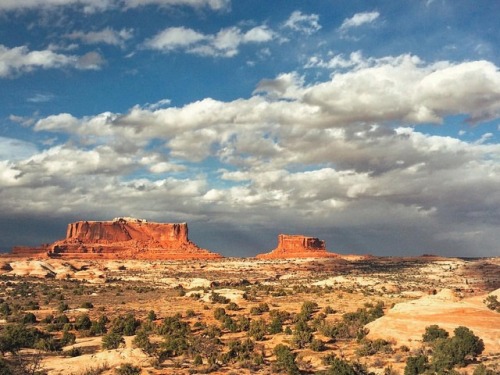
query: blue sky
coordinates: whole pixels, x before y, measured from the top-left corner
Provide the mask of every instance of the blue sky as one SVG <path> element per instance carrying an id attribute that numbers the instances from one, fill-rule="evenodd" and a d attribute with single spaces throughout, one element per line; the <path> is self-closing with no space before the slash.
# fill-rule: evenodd
<path id="1" fill-rule="evenodd" d="M 78 220 L 108 220 L 118 216 L 133 216 L 159 222 L 189 222 L 191 239 L 201 246 L 228 256 L 250 256 L 273 248 L 279 233 L 300 233 L 324 239 L 332 252 L 395 255 L 430 253 L 465 256 L 499 255 L 500 192 L 499 139 L 500 95 L 498 1 L 367 1 L 95 0 L 7 0 L 0 3 L 0 250 L 16 245 L 33 245 L 63 238 L 67 222 Z"/>

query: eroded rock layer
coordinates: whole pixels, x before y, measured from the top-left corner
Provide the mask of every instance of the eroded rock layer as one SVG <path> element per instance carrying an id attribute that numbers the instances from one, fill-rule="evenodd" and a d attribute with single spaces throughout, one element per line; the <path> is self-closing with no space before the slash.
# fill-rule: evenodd
<path id="1" fill-rule="evenodd" d="M 264 259 L 295 258 L 326 257 L 337 257 L 337 254 L 328 252 L 326 249 L 325 242 L 314 237 L 308 237 L 301 235 L 290 235 L 280 234 L 278 237 L 278 247 L 268 253 L 257 255 L 257 258 Z"/>
<path id="2" fill-rule="evenodd" d="M 200 259 L 219 258 L 221 255 L 200 248 L 188 239 L 188 228 L 186 223 L 156 223 L 138 219 L 128 218 L 118 218 L 111 221 L 81 221 L 68 224 L 66 238 L 48 245 L 33 248 L 25 247 L 14 247 L 12 254 L 20 256 L 33 256 L 41 254 L 46 254 L 51 257 L 92 259 L 93 258 L 118 259 Z"/>

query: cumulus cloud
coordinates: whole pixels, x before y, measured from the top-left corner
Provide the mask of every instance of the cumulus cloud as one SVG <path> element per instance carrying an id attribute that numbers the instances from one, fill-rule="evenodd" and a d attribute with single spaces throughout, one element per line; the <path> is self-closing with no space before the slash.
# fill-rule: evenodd
<path id="1" fill-rule="evenodd" d="M 25 159 L 38 152 L 38 149 L 35 144 L 14 138 L 0 137 L 0 160 L 8 160 L 12 161 Z"/>
<path id="2" fill-rule="evenodd" d="M 222 29 L 215 34 L 204 34 L 189 28 L 181 27 L 173 27 L 165 29 L 144 43 L 145 48 L 167 52 L 176 51 L 183 51 L 189 53 L 205 56 L 232 57 L 238 54 L 240 45 L 252 43 L 264 43 L 272 40 L 275 36 L 274 32 L 264 25 L 260 25 L 244 32 L 240 27 L 230 27 Z"/>
<path id="3" fill-rule="evenodd" d="M 220 10 L 227 9 L 230 5 L 230 0 L 46 0 L 42 1 L 34 0 L 5 0 L 0 2 L 0 10 L 7 11 L 29 9 L 50 9 L 67 6 L 75 6 L 82 9 L 85 13 L 92 13 L 120 7 L 132 8 L 149 5 L 155 5 L 165 7 L 182 6 L 186 6 L 194 8 L 209 8 L 215 10 Z"/>
<path id="4" fill-rule="evenodd" d="M 115 30 L 109 27 L 107 27 L 99 31 L 89 31 L 91 32 L 75 31 L 64 36 L 67 38 L 73 40 L 80 40 L 87 44 L 106 44 L 123 47 L 126 41 L 133 37 L 133 29 L 127 29 Z"/>
<path id="5" fill-rule="evenodd" d="M 186 220 L 204 223 L 221 236 L 221 228 L 239 221 L 249 228 L 314 228 L 314 234 L 331 241 L 331 250 L 371 252 L 428 251 L 451 255 L 491 255 L 498 251 L 498 226 L 500 222 L 500 169 L 498 162 L 500 147 L 487 132 L 479 142 L 468 142 L 449 136 L 426 135 L 413 126 L 431 121 L 438 123 L 448 116 L 461 115 L 478 122 L 500 116 L 500 74 L 496 65 L 486 61 L 426 63 L 413 56 L 405 55 L 380 59 L 350 58 L 359 61 L 333 73 L 328 81 L 306 84 L 298 73 L 282 73 L 278 77 L 260 82 L 254 96 L 226 102 L 208 98 L 179 107 L 171 107 L 167 100 L 155 105 L 135 106 L 125 113 L 103 113 L 79 118 L 71 114 L 58 114 L 39 119 L 32 127 L 38 132 L 66 135 L 67 143 L 22 155 L 19 147 L 10 149 L 18 158 L 10 157 L 0 163 L 0 210 L 19 213 L 74 212 L 107 218 L 126 213 L 155 220 Z M 405 249 L 398 249 L 400 235 L 405 237 Z M 366 238 L 365 242 L 352 242 L 352 238 Z M 271 229 L 263 229 L 263 236 L 270 234 Z M 29 203 L 22 199 L 30 194 Z"/>
<path id="6" fill-rule="evenodd" d="M 319 23 L 319 15 L 315 14 L 304 14 L 299 11 L 294 11 L 286 21 L 284 22 L 283 27 L 309 35 L 313 34 L 321 29 L 321 25 Z"/>
<path id="7" fill-rule="evenodd" d="M 340 27 L 340 31 L 346 31 L 349 29 L 356 28 L 366 24 L 373 23 L 377 19 L 378 19 L 380 15 L 376 10 L 372 12 L 366 12 L 358 13 L 354 14 L 351 18 L 346 18 Z"/>
<path id="8" fill-rule="evenodd" d="M 72 67 L 83 70 L 92 69 L 99 69 L 104 61 L 100 55 L 95 52 L 91 52 L 85 55 L 81 56 L 59 54 L 49 50 L 31 51 L 25 46 L 10 48 L 0 44 L 0 78 L 11 78 L 21 74 L 30 72 L 37 69 L 46 69 L 68 67 Z"/>

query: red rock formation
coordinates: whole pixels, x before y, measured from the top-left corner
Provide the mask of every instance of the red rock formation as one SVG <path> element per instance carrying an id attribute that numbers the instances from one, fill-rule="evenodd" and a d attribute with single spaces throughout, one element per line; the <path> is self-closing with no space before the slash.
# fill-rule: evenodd
<path id="1" fill-rule="evenodd" d="M 334 253 L 327 252 L 325 245 L 325 241 L 320 240 L 314 237 L 308 237 L 300 235 L 290 235 L 280 234 L 278 237 L 278 246 L 269 253 L 256 255 L 256 257 L 260 259 L 298 258 L 321 257 L 337 257 L 338 255 Z"/>
<path id="2" fill-rule="evenodd" d="M 220 255 L 200 248 L 188 239 L 188 228 L 186 223 L 157 223 L 131 218 L 118 218 L 111 221 L 81 221 L 68 224 L 66 238 L 48 245 L 36 248 L 14 247 L 12 255 L 27 256 L 44 252 L 51 257 L 76 258 L 133 259 L 199 259 L 220 258 Z"/>

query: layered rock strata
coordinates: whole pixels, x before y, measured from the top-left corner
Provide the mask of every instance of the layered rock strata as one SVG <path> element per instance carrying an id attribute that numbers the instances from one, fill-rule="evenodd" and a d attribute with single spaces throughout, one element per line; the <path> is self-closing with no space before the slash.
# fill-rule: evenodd
<path id="1" fill-rule="evenodd" d="M 337 257 L 337 254 L 328 252 L 326 249 L 325 242 L 314 237 L 308 237 L 301 235 L 292 235 L 280 234 L 278 237 L 278 247 L 268 253 L 257 255 L 257 258 L 262 259 L 298 258 L 323 257 Z"/>
<path id="2" fill-rule="evenodd" d="M 20 256 L 31 256 L 39 254 L 46 254 L 50 257 L 90 259 L 94 258 L 115 259 L 205 259 L 220 258 L 220 255 L 201 248 L 189 240 L 187 223 L 157 223 L 144 220 L 129 218 L 117 218 L 112 221 L 81 221 L 68 224 L 66 238 L 48 245 L 33 248 L 25 247 L 14 247 L 12 254 Z"/>

